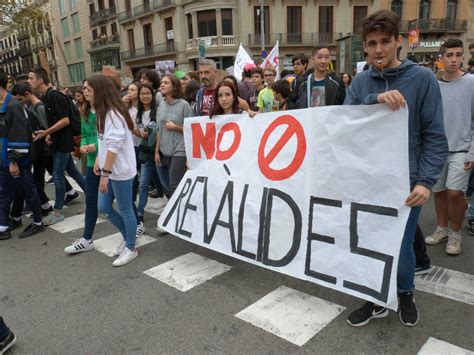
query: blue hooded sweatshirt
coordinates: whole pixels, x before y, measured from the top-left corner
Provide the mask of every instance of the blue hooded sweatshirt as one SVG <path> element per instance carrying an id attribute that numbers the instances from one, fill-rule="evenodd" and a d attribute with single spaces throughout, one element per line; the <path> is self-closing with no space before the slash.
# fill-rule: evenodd
<path id="1" fill-rule="evenodd" d="M 432 71 L 408 60 L 404 60 L 399 67 L 386 69 L 381 72 L 372 65 L 368 70 L 356 75 L 347 91 L 347 94 L 344 105 L 366 105 L 378 103 L 377 98 L 378 94 L 391 90 L 398 90 L 404 97 L 407 103 L 409 112 L 409 164 L 411 189 L 416 185 L 421 185 L 431 190 L 438 179 L 448 154 L 448 145 L 445 133 L 444 126 L 442 100 L 438 83 Z"/>

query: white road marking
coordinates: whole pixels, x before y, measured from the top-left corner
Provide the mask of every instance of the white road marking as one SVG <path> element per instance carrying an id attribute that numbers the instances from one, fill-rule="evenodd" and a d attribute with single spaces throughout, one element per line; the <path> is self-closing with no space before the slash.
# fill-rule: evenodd
<path id="1" fill-rule="evenodd" d="M 115 233 L 115 234 L 102 238 L 94 240 L 94 246 L 96 250 L 110 257 L 114 257 L 114 251 L 119 245 L 123 239 L 121 233 Z M 142 235 L 138 240 L 136 244 L 137 248 L 156 241 L 156 239 L 151 237 L 147 235 Z"/>
<path id="2" fill-rule="evenodd" d="M 84 192 L 81 187 L 77 184 L 77 182 L 70 177 L 68 175 L 68 180 L 71 185 L 74 189 L 75 191 Z"/>
<path id="3" fill-rule="evenodd" d="M 202 283 L 226 272 L 232 267 L 194 253 L 188 253 L 188 254 L 181 256 L 162 264 L 145 271 L 144 273 L 181 291 L 185 292 Z"/>
<path id="4" fill-rule="evenodd" d="M 265 330 L 298 346 L 302 346 L 341 313 L 346 309 L 344 307 L 292 289 L 284 286 L 282 286 L 240 312 L 235 316 L 241 319 Z"/>
<path id="5" fill-rule="evenodd" d="M 437 338 L 430 337 L 426 343 L 423 346 L 418 353 L 418 355 L 431 355 L 435 354 L 452 355 L 473 355 L 474 352 L 457 346 L 451 344 L 441 340 L 435 339 Z"/>
<path id="6" fill-rule="evenodd" d="M 85 220 L 85 214 L 80 214 L 65 218 L 64 220 L 56 224 L 49 226 L 51 228 L 61 233 L 66 233 L 83 228 L 84 228 Z M 104 222 L 104 220 L 99 218 L 98 217 L 96 224 L 98 224 Z"/>
<path id="7" fill-rule="evenodd" d="M 466 303 L 474 306 L 474 275 L 473 275 L 439 267 L 433 266 L 428 274 L 417 276 L 415 280 L 416 289 L 443 297 Z"/>

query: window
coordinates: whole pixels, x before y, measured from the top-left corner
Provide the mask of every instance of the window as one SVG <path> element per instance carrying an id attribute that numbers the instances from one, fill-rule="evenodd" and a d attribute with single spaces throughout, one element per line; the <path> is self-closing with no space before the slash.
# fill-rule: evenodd
<path id="1" fill-rule="evenodd" d="M 92 17 L 95 13 L 95 5 L 94 3 L 90 3 L 89 6 L 90 17 L 91 15 Z"/>
<path id="2" fill-rule="evenodd" d="M 233 35 L 233 28 L 232 9 L 222 9 L 221 11 L 222 25 L 222 35 Z"/>
<path id="3" fill-rule="evenodd" d="M 136 51 L 135 50 L 134 34 L 133 29 L 129 29 L 127 32 L 128 41 L 129 49 L 132 52 Z"/>
<path id="4" fill-rule="evenodd" d="M 302 21 L 302 6 L 287 6 L 287 41 L 289 44 L 294 43 L 301 43 Z"/>
<path id="5" fill-rule="evenodd" d="M 69 30 L 67 18 L 65 18 L 61 20 L 61 25 L 63 37 L 68 37 L 69 35 Z"/>
<path id="6" fill-rule="evenodd" d="M 125 6 L 126 12 L 129 12 L 127 13 L 131 12 L 132 7 L 131 6 L 131 0 L 125 0 Z"/>
<path id="7" fill-rule="evenodd" d="M 397 14 L 401 19 L 402 17 L 402 13 L 403 1 L 401 0 L 393 0 L 391 4 L 391 11 L 392 11 Z"/>
<path id="8" fill-rule="evenodd" d="M 143 35 L 145 48 L 150 48 L 153 46 L 152 27 L 151 23 L 143 25 Z"/>
<path id="9" fill-rule="evenodd" d="M 97 72 L 101 71 L 104 65 L 112 65 L 116 67 L 116 68 L 120 68 L 120 54 L 118 50 L 112 50 L 106 51 L 91 54 L 91 64 L 93 72 Z"/>
<path id="10" fill-rule="evenodd" d="M 446 19 L 449 25 L 455 24 L 454 23 L 456 19 L 457 7 L 457 1 L 453 0 L 448 0 L 447 4 L 446 13 Z"/>
<path id="11" fill-rule="evenodd" d="M 86 76 L 84 63 L 83 62 L 75 64 L 69 65 L 68 64 L 68 69 L 70 76 L 70 81 L 76 86 L 80 85 L 85 78 Z"/>
<path id="12" fill-rule="evenodd" d="M 353 30 L 354 33 L 361 33 L 362 31 L 362 20 L 367 16 L 368 8 L 367 6 L 354 6 Z"/>
<path id="13" fill-rule="evenodd" d="M 76 34 L 80 32 L 79 16 L 78 13 L 74 13 L 76 14 L 71 15 L 71 19 L 72 23 L 73 34 Z"/>
<path id="14" fill-rule="evenodd" d="M 101 26 L 100 29 L 100 35 L 103 37 L 107 37 L 107 28 L 104 24 L 104 26 Z"/>
<path id="15" fill-rule="evenodd" d="M 70 0 L 70 11 L 75 11 L 77 6 L 77 0 Z"/>
<path id="16" fill-rule="evenodd" d="M 97 29 L 93 29 L 95 30 L 92 30 L 92 34 L 93 40 L 99 39 L 98 38 L 98 33 Z"/>
<path id="17" fill-rule="evenodd" d="M 64 45 L 64 53 L 66 61 L 70 61 L 71 59 L 71 43 L 69 42 L 65 42 Z"/>
<path id="18" fill-rule="evenodd" d="M 215 10 L 210 10 L 206 11 L 201 11 L 197 12 L 198 28 L 198 37 L 216 36 L 217 34 L 216 19 L 216 15 Z"/>
<path id="19" fill-rule="evenodd" d="M 430 1 L 424 0 L 423 0 L 420 2 L 419 11 L 419 18 L 425 20 L 429 19 L 430 15 Z"/>
<path id="20" fill-rule="evenodd" d="M 320 43 L 332 43 L 333 23 L 333 6 L 320 6 L 319 9 L 319 39 L 318 39 Z"/>
<path id="21" fill-rule="evenodd" d="M 60 13 L 60 16 L 63 16 L 66 12 L 66 7 L 65 0 L 58 0 L 59 9 Z"/>
<path id="22" fill-rule="evenodd" d="M 262 17 L 260 13 L 260 7 L 255 5 L 254 10 L 254 32 L 255 34 L 259 34 L 261 33 L 260 28 L 261 30 L 261 19 Z M 270 22 L 270 13 L 269 8 L 268 6 L 264 6 L 264 33 L 268 35 L 269 34 Z"/>
<path id="23" fill-rule="evenodd" d="M 188 34 L 188 39 L 192 39 L 193 37 L 193 29 L 192 20 L 192 16 L 191 14 L 187 14 L 187 18 Z"/>
<path id="24" fill-rule="evenodd" d="M 114 36 L 118 34 L 117 23 L 115 22 L 111 24 L 111 34 Z"/>
<path id="25" fill-rule="evenodd" d="M 82 59 L 83 57 L 83 55 L 82 42 L 80 38 L 74 40 L 74 44 L 76 55 L 76 59 Z"/>
<path id="26" fill-rule="evenodd" d="M 115 0 L 109 0 L 109 8 L 114 8 L 115 6 Z"/>

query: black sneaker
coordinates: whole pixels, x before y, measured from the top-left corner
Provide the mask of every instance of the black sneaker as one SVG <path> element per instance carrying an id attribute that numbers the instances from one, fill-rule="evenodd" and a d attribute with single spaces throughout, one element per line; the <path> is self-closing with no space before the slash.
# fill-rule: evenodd
<path id="1" fill-rule="evenodd" d="M 416 305 L 414 301 L 413 294 L 411 291 L 406 293 L 398 293 L 400 305 L 399 306 L 399 317 L 402 324 L 408 326 L 415 326 L 419 320 L 419 316 L 418 311 Z"/>
<path id="2" fill-rule="evenodd" d="M 371 302 L 366 302 L 363 307 L 351 313 L 348 318 L 347 321 L 350 325 L 355 327 L 362 326 L 368 324 L 371 319 L 376 318 L 382 318 L 388 316 L 389 312 L 387 308 L 380 306 L 375 305 Z"/>
<path id="3" fill-rule="evenodd" d="M 43 218 L 44 217 L 48 215 L 49 213 L 53 212 L 53 207 L 51 206 L 47 208 L 43 208 L 41 209 L 42 213 Z"/>
<path id="4" fill-rule="evenodd" d="M 39 225 L 32 223 L 30 223 L 25 229 L 24 231 L 19 234 L 19 238 L 24 238 L 29 237 L 42 232 L 45 230 L 45 226 L 43 224 Z"/>
<path id="5" fill-rule="evenodd" d="M 73 195 L 66 194 L 66 196 L 64 201 L 64 205 L 68 205 L 78 198 L 79 198 L 79 194 L 76 190 Z"/>
<path id="6" fill-rule="evenodd" d="M 7 231 L 0 232 L 0 240 L 6 240 L 12 238 L 11 233 L 9 229 L 5 230 Z"/>
<path id="7" fill-rule="evenodd" d="M 468 224 L 467 226 L 469 235 L 474 236 L 474 219 L 470 219 L 468 220 Z"/>
<path id="8" fill-rule="evenodd" d="M 431 267 L 430 265 L 418 266 L 418 264 L 415 268 L 415 275 L 419 275 L 428 274 L 430 271 Z"/>
<path id="9" fill-rule="evenodd" d="M 8 230 L 11 231 L 12 231 L 21 226 L 22 225 L 22 221 L 21 219 L 17 220 L 10 218 L 9 222 L 9 226 L 10 225 Z"/>
<path id="10" fill-rule="evenodd" d="M 7 336 L 3 339 L 0 339 L 0 354 L 2 354 L 6 353 L 8 349 L 10 349 L 16 342 L 16 338 L 12 331 L 4 324 L 3 318 L 0 317 L 0 325 L 3 327 L 1 328 L 6 327 L 6 328 L 8 332 Z"/>

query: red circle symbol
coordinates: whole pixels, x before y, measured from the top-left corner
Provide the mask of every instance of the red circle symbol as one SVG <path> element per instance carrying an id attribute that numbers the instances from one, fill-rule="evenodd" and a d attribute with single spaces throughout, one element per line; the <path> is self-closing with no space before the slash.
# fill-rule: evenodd
<path id="1" fill-rule="evenodd" d="M 273 181 L 278 181 L 287 179 L 293 175 L 300 167 L 304 160 L 306 151 L 306 140 L 303 127 L 293 115 L 283 115 L 274 120 L 267 128 L 264 133 L 261 140 L 258 151 L 258 161 L 260 169 L 264 176 Z M 295 154 L 292 160 L 288 166 L 282 169 L 274 169 L 269 166 L 277 157 L 283 148 L 294 135 L 296 135 L 297 142 L 297 146 Z M 285 125 L 288 127 L 283 134 L 266 156 L 265 155 L 265 149 L 270 135 L 281 125 Z"/>

